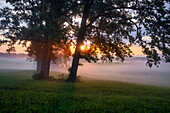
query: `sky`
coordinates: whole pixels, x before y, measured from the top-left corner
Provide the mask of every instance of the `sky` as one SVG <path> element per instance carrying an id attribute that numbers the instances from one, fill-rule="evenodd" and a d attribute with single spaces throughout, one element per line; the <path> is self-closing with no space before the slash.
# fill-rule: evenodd
<path id="1" fill-rule="evenodd" d="M 133 46 L 132 48 L 131 46 L 132 52 L 133 50 L 134 55 L 143 55 L 142 50 L 141 48 L 137 46 Z M 15 45 L 16 51 L 16 53 L 27 53 L 25 52 L 26 48 L 25 48 L 20 45 L 15 44 L 17 45 Z M 5 53 L 7 48 L 9 47 L 6 45 L 1 45 L 0 48 L 0 52 L 1 52 Z M 7 6 L 9 6 L 9 4 L 5 3 L 5 0 L 0 0 L 0 8 Z M 3 39 L 2 35 L 1 37 L 0 35 L 0 39 Z M 1 30 L 0 33 L 2 32 Z"/>
<path id="2" fill-rule="evenodd" d="M 135 55 L 139 56 L 143 55 L 141 47 L 136 46 L 132 46 L 131 48 L 135 56 L 137 56 Z M 16 44 L 15 46 L 16 52 L 15 53 L 19 54 L 23 53 L 27 54 L 26 50 L 25 52 L 26 48 L 27 47 L 23 47 L 20 45 Z M 0 52 L 5 53 L 6 53 L 6 49 L 8 49 L 8 46 L 6 45 L 1 45 L 0 48 Z M 74 51 L 74 50 L 73 49 L 73 51 Z"/>

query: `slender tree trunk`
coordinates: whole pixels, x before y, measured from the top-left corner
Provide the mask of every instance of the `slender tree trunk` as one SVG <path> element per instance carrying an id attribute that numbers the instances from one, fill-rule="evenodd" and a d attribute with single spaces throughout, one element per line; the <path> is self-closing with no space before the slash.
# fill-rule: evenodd
<path id="1" fill-rule="evenodd" d="M 81 54 L 81 50 L 80 48 L 83 43 L 86 30 L 86 23 L 88 15 L 88 10 L 89 10 L 88 6 L 85 6 L 82 19 L 80 30 L 79 29 L 77 41 L 76 48 L 72 63 L 72 66 L 70 70 L 69 76 L 67 80 L 67 82 L 74 82 L 76 81 L 78 68 L 80 56 Z"/>
<path id="2" fill-rule="evenodd" d="M 67 80 L 67 82 L 75 82 L 77 77 L 78 66 L 80 57 L 80 48 L 79 50 L 80 45 L 79 47 L 78 45 L 82 44 L 81 43 L 77 44 L 77 45 L 73 59 L 72 64 L 72 65 L 69 76 Z"/>

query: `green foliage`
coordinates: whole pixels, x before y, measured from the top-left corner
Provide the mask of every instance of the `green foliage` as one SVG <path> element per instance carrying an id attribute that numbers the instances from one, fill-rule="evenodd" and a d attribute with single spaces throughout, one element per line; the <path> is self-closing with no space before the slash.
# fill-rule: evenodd
<path id="1" fill-rule="evenodd" d="M 147 55 L 148 60 L 147 64 L 150 66 L 159 64 L 161 57 L 157 51 L 158 49 L 167 62 L 169 62 L 170 51 L 169 42 L 169 38 L 170 34 L 169 29 L 169 14 L 170 10 L 165 5 L 170 3 L 169 0 L 164 0 L 160 1 L 156 0 L 148 1 L 150 0 L 128 0 L 124 1 L 118 0 L 81 0 L 77 1 L 73 0 L 40 0 L 36 1 L 18 0 L 7 0 L 12 6 L 12 8 L 7 7 L 0 10 L 0 15 L 2 19 L 0 22 L 0 30 L 8 30 L 8 32 L 4 33 L 4 36 L 12 40 L 10 46 L 9 52 L 14 50 L 13 44 L 18 40 L 35 41 L 47 43 L 52 43 L 52 45 L 62 43 L 62 41 L 66 42 L 71 39 L 77 39 L 81 42 L 88 40 L 92 41 L 91 46 L 94 50 L 90 50 L 83 53 L 82 51 L 80 58 L 84 58 L 89 62 L 93 61 L 95 62 L 100 59 L 104 61 L 111 61 L 114 59 L 121 59 L 122 61 L 127 57 L 132 57 L 133 54 L 129 47 L 136 44 L 142 47 L 143 53 Z M 146 35 L 151 37 L 151 41 L 146 41 L 141 38 Z M 75 16 L 76 17 L 83 19 L 81 24 L 74 21 Z M 36 50 L 38 49 L 33 46 L 32 49 L 27 50 L 33 55 Z M 98 48 L 102 57 L 98 58 L 98 53 L 96 48 Z M 70 34 L 70 31 L 73 31 L 73 34 Z M 54 54 L 52 58 L 55 58 Z"/>
<path id="2" fill-rule="evenodd" d="M 70 28 L 65 25 L 65 21 L 69 18 L 71 18 L 67 16 L 67 14 L 71 9 L 72 5 L 77 5 L 77 2 L 69 0 L 57 0 L 59 1 L 51 0 L 39 0 L 35 1 L 19 0 L 7 0 L 5 1 L 11 5 L 11 7 L 5 7 L 1 9 L 0 10 L 0 18 L 1 16 L 0 24 L 0 28 L 3 32 L 3 36 L 9 40 L 10 40 L 7 44 L 10 48 L 6 50 L 9 52 L 15 51 L 14 43 L 15 45 L 19 40 L 19 43 L 26 47 L 27 41 L 31 42 L 31 43 L 27 48 L 28 55 L 35 60 L 40 59 L 42 59 L 46 56 L 43 54 L 46 54 L 44 49 L 48 47 L 50 52 L 47 53 L 51 55 L 50 56 L 51 60 L 56 61 L 56 59 L 64 60 L 68 59 L 68 57 L 72 55 L 68 47 L 69 45 L 70 47 L 70 42 L 71 38 L 67 39 L 70 37 L 66 34 L 69 34 L 69 30 Z M 57 52 L 58 54 L 60 50 L 60 55 L 56 54 Z M 2 42 L 1 40 L 0 43 Z"/>
<path id="3" fill-rule="evenodd" d="M 78 40 L 76 41 L 83 40 L 91 40 L 91 47 L 97 51 L 91 50 L 87 51 L 81 54 L 80 58 L 85 58 L 88 62 L 92 61 L 96 62 L 97 60 L 110 61 L 114 59 L 121 59 L 122 61 L 127 57 L 132 57 L 133 54 L 129 47 L 133 45 L 138 45 L 142 47 L 144 55 L 147 55 L 148 60 L 147 65 L 151 66 L 159 64 L 162 56 L 157 53 L 158 49 L 161 53 L 163 58 L 169 63 L 170 50 L 169 41 L 170 34 L 169 30 L 170 26 L 169 21 L 169 16 L 170 9 L 166 8 L 166 5 L 170 3 L 168 0 L 156 1 L 158 0 L 151 0 L 153 1 L 145 0 L 140 1 L 138 0 L 107 0 L 80 0 L 80 3 L 82 3 L 82 7 L 80 7 L 78 16 L 83 19 L 88 23 L 83 26 L 81 25 L 76 33 L 77 33 Z M 152 40 L 148 41 L 142 39 L 143 36 L 150 36 Z M 98 48 L 102 57 L 96 58 L 98 54 Z M 79 36 L 79 34 L 85 34 L 84 35 Z"/>
<path id="4" fill-rule="evenodd" d="M 93 113 L 106 112 L 133 112 L 142 113 L 146 112 L 153 113 L 153 112 L 160 113 L 166 113 L 170 112 L 170 89 L 168 88 L 152 86 L 144 85 L 133 84 L 121 82 L 116 82 L 87 80 L 76 83 L 68 83 L 56 81 L 43 81 L 45 80 L 36 81 L 31 79 L 31 75 L 33 74 L 33 71 L 17 71 L 15 72 L 6 72 L 0 73 L 0 112 L 20 112 L 24 113 L 29 112 L 37 112 L 41 113 L 48 112 L 58 113 L 81 112 L 89 112 Z M 52 74 L 58 75 L 53 72 Z"/>

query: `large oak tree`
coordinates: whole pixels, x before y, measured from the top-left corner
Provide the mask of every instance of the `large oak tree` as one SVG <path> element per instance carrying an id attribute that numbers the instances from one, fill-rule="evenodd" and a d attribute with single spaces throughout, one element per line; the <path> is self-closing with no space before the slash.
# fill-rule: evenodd
<path id="1" fill-rule="evenodd" d="M 161 59 L 157 51 L 158 49 L 161 53 L 161 54 L 166 61 L 169 62 L 170 49 L 169 48 L 169 9 L 165 5 L 169 3 L 169 0 L 163 0 L 159 1 L 155 0 L 90 0 L 38 0 L 18 0 L 20 1 L 12 0 L 6 0 L 13 5 L 13 9 L 9 8 L 3 8 L 1 11 L 1 17 L 6 18 L 1 20 L 1 29 L 5 30 L 5 29 L 9 30 L 4 34 L 5 37 L 10 38 L 12 42 L 16 42 L 16 40 L 28 40 L 32 41 L 33 47 L 29 50 L 35 50 L 37 51 L 42 49 L 42 55 L 37 52 L 36 58 L 38 63 L 40 60 L 40 72 L 44 77 L 48 76 L 49 72 L 49 67 L 52 56 L 52 48 L 54 44 L 63 42 L 67 42 L 66 40 L 69 34 L 67 31 L 71 30 L 73 31 L 77 41 L 75 53 L 73 59 L 72 65 L 69 76 L 67 81 L 75 82 L 80 58 L 84 58 L 89 62 L 93 61 L 95 62 L 100 59 L 104 61 L 111 61 L 115 58 L 116 59 L 120 59 L 123 61 L 125 57 L 131 57 L 133 54 L 129 47 L 134 44 L 137 44 L 143 48 L 143 53 L 147 55 L 148 61 L 147 63 L 150 67 L 153 64 L 157 65 Z M 80 47 L 86 39 L 92 41 L 90 50 L 85 51 L 81 51 Z M 82 19 L 80 26 L 77 26 L 77 24 L 73 23 L 73 17 L 78 17 Z M 150 41 L 143 40 L 141 37 L 145 35 L 149 36 L 151 37 Z M 65 21 L 69 25 L 65 28 L 64 26 Z M 101 57 L 99 58 L 98 52 L 100 51 Z M 40 49 L 36 50 L 38 45 Z M 41 42 L 38 44 L 35 42 Z"/>
<path id="2" fill-rule="evenodd" d="M 77 41 L 76 48 L 72 64 L 70 71 L 69 77 L 67 81 L 75 82 L 76 80 L 78 67 L 80 58 L 84 58 L 88 61 L 96 61 L 100 59 L 103 61 L 111 61 L 114 59 L 120 59 L 123 61 L 125 57 L 130 57 L 133 55 L 130 49 L 130 45 L 136 44 L 142 47 L 143 53 L 147 55 L 147 63 L 150 67 L 154 64 L 156 65 L 160 63 L 161 58 L 158 53 L 158 49 L 160 51 L 163 58 L 168 62 L 170 61 L 170 11 L 168 7 L 167 7 L 170 1 L 168 0 L 78 0 L 83 5 L 76 9 L 80 12 L 76 15 L 82 19 L 81 24 L 77 31 Z M 86 40 L 91 40 L 91 49 L 82 52 L 80 48 Z M 142 36 L 149 36 L 151 41 L 143 40 Z M 99 50 L 102 56 L 98 59 L 98 54 Z"/>
<path id="3" fill-rule="evenodd" d="M 8 43 L 9 48 L 9 52 L 13 50 L 14 50 L 14 44 L 19 40 L 21 44 L 25 45 L 27 41 L 31 42 L 31 44 L 27 49 L 29 57 L 30 56 L 36 60 L 37 64 L 37 72 L 34 78 L 39 79 L 44 79 L 48 78 L 49 75 L 50 63 L 53 59 L 54 62 L 57 58 L 60 58 L 61 60 L 61 56 L 57 56 L 58 52 L 63 52 L 63 54 L 62 58 L 65 58 L 71 55 L 69 48 L 68 48 L 70 44 L 69 31 L 70 28 L 64 24 L 66 20 L 70 18 L 70 13 L 69 11 L 75 8 L 75 6 L 79 5 L 80 4 L 76 1 L 68 0 L 7 0 L 5 1 L 11 5 L 10 7 L 5 7 L 0 10 L 0 18 L 1 16 L 0 25 L 0 29 L 4 31 L 3 36 L 8 39 L 11 39 Z M 4 42 L 6 41 L 2 41 L 0 42 Z"/>

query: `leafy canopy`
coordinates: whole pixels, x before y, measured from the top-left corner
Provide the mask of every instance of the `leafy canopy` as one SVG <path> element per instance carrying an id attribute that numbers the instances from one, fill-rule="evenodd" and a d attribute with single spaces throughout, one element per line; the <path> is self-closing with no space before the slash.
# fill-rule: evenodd
<path id="1" fill-rule="evenodd" d="M 142 47 L 143 53 L 147 55 L 148 62 L 147 63 L 150 67 L 154 64 L 157 65 L 161 59 L 161 55 L 169 63 L 170 59 L 170 27 L 170 8 L 168 8 L 170 1 L 168 0 L 110 0 L 79 0 L 79 3 L 83 5 L 77 7 L 76 11 L 79 12 L 76 16 L 83 19 L 83 14 L 86 14 L 87 19 L 87 23 L 84 30 L 85 36 L 81 39 L 86 41 L 89 40 L 91 41 L 91 49 L 86 50 L 81 52 L 81 58 L 85 58 L 88 62 L 100 60 L 105 61 L 111 61 L 116 58 L 116 59 L 120 59 L 123 61 L 125 57 L 130 57 L 133 55 L 131 49 L 130 51 L 130 46 L 134 45 L 138 45 Z M 145 40 L 141 37 L 148 36 L 150 37 L 150 41 Z M 100 59 L 98 53 L 98 52 L 102 53 Z M 76 36 L 78 36 L 78 32 L 75 31 Z M 159 50 L 162 54 L 160 55 L 158 52 Z"/>

